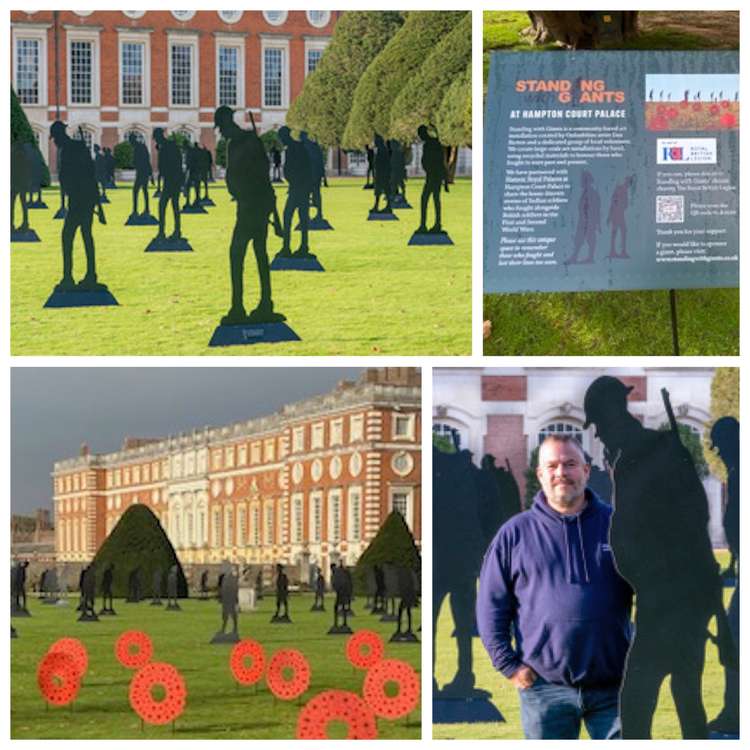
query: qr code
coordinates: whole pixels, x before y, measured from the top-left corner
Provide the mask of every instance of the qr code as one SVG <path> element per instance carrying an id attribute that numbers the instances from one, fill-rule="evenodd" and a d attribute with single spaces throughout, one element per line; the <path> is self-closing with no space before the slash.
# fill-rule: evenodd
<path id="1" fill-rule="evenodd" d="M 684 223 L 684 196 L 658 195 L 656 198 L 656 223 Z"/>

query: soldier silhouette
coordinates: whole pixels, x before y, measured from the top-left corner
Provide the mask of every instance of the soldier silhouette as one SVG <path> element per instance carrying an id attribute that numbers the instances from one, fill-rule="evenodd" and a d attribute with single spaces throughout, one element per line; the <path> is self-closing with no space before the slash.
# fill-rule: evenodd
<path id="1" fill-rule="evenodd" d="M 208 599 L 208 570 L 203 570 L 200 580 L 200 589 L 201 599 Z"/>
<path id="2" fill-rule="evenodd" d="M 723 524 L 726 539 L 732 558 L 739 562 L 740 546 L 739 505 L 740 474 L 739 435 L 739 422 L 733 417 L 721 417 L 711 428 L 711 442 L 725 466 L 727 475 L 726 484 L 727 503 L 724 511 Z M 724 704 L 721 711 L 708 725 L 709 730 L 726 734 L 739 735 L 740 706 L 739 699 L 739 670 L 725 666 Z M 740 641 L 739 614 L 740 602 L 739 575 L 737 576 L 734 591 L 731 598 L 728 611 L 728 621 L 735 647 L 739 653 Z"/>
<path id="3" fill-rule="evenodd" d="M 23 143 L 13 142 L 11 146 L 11 226 L 12 232 L 24 233 L 30 231 L 28 219 L 28 212 L 27 197 L 31 189 L 31 166 L 28 159 L 28 155 Z M 16 197 L 20 200 L 22 211 L 22 224 L 16 228 L 15 223 L 15 209 Z"/>
<path id="4" fill-rule="evenodd" d="M 185 181 L 186 199 L 185 208 L 198 207 L 200 198 L 201 168 L 202 158 L 197 143 L 185 143 L 185 155 L 186 177 Z M 190 199 L 191 189 L 195 192 L 195 198 L 191 203 Z"/>
<path id="5" fill-rule="evenodd" d="M 397 627 L 396 633 L 392 636 L 391 641 L 417 641 L 416 637 L 413 633 L 412 626 L 412 608 L 416 607 L 418 603 L 417 590 L 414 573 L 410 568 L 400 565 L 397 569 L 398 584 L 400 601 L 399 600 Z M 406 630 L 403 630 L 403 624 L 402 622 L 404 613 L 406 616 Z"/>
<path id="6" fill-rule="evenodd" d="M 587 170 L 583 170 L 581 177 L 581 194 L 578 205 L 578 219 L 574 239 L 574 254 L 564 262 L 567 264 L 582 263 L 593 263 L 597 240 L 597 234 L 601 232 L 601 204 L 600 197 L 595 187 L 592 174 Z M 588 245 L 589 252 L 587 258 L 579 261 L 579 254 L 584 244 Z"/>
<path id="7" fill-rule="evenodd" d="M 281 173 L 281 167 L 282 161 L 281 156 L 282 152 L 275 143 L 271 149 L 272 165 L 273 169 L 272 174 L 272 182 L 282 182 Z"/>
<path id="8" fill-rule="evenodd" d="M 199 149 L 200 177 L 203 188 L 203 196 L 200 200 L 201 204 L 212 205 L 209 197 L 208 188 L 208 184 L 210 180 L 213 162 L 213 158 L 210 150 L 206 147 L 202 145 Z"/>
<path id="9" fill-rule="evenodd" d="M 375 591 L 373 599 L 373 604 L 372 613 L 375 614 L 385 612 L 386 606 L 386 599 L 385 576 L 382 566 L 377 564 L 373 566 L 373 570 L 375 582 Z"/>
<path id="10" fill-rule="evenodd" d="M 421 197 L 420 212 L 420 223 L 417 233 L 442 233 L 441 214 L 441 204 L 440 193 L 442 186 L 448 193 L 448 182 L 443 147 L 437 137 L 430 136 L 427 126 L 421 125 L 417 132 L 419 137 L 423 142 L 423 150 L 421 163 L 426 175 Z M 427 220 L 427 208 L 431 196 L 433 200 L 435 215 L 435 224 L 428 230 L 426 226 Z"/>
<path id="11" fill-rule="evenodd" d="M 239 583 L 237 575 L 233 570 L 224 574 L 221 579 L 220 588 L 220 596 L 222 604 L 222 621 L 221 634 L 225 633 L 228 620 L 231 616 L 232 622 L 232 635 L 237 636 L 238 632 Z"/>
<path id="12" fill-rule="evenodd" d="M 158 567 L 153 571 L 152 580 L 152 597 L 151 606 L 161 606 L 162 584 L 162 569 Z"/>
<path id="13" fill-rule="evenodd" d="M 289 620 L 288 609 L 288 578 L 285 573 L 283 565 L 277 563 L 276 568 L 276 607 L 274 616 L 272 621 L 277 620 Z M 282 607 L 284 611 L 284 615 L 279 615 Z"/>
<path id="14" fill-rule="evenodd" d="M 150 157 L 148 150 L 144 143 L 139 139 L 135 133 L 131 132 L 128 137 L 129 142 L 133 150 L 133 160 L 135 171 L 135 179 L 133 184 L 132 193 L 133 208 L 132 209 L 132 218 L 138 216 L 138 195 L 139 191 L 143 192 L 145 206 L 143 216 L 149 216 L 149 203 L 148 188 L 149 180 L 152 176 L 152 169 Z"/>
<path id="15" fill-rule="evenodd" d="M 312 205 L 316 210 L 316 214 L 312 221 L 319 221 L 323 219 L 321 188 L 321 183 L 325 175 L 325 163 L 323 154 L 320 146 L 309 138 L 307 132 L 301 130 L 300 135 L 300 140 L 306 149 L 310 160 L 311 170 L 311 184 L 310 201 Z"/>
<path id="16" fill-rule="evenodd" d="M 27 613 L 26 583 L 27 569 L 29 565 L 29 561 L 19 561 L 13 569 L 13 573 L 12 577 L 13 583 L 13 591 L 14 607 L 15 611 Z"/>
<path id="17" fill-rule="evenodd" d="M 114 564 L 110 563 L 103 573 L 102 582 L 102 595 L 103 599 L 100 614 L 114 614 L 113 603 L 113 594 L 112 589 L 114 573 Z"/>
<path id="18" fill-rule="evenodd" d="M 29 142 L 23 144 L 31 170 L 31 181 L 28 200 L 29 208 L 46 208 L 42 198 L 42 185 L 44 178 L 44 171 L 45 165 L 39 149 Z M 36 198 L 33 197 L 36 192 Z"/>
<path id="19" fill-rule="evenodd" d="M 175 142 L 165 138 L 163 128 L 158 127 L 153 129 L 153 137 L 158 147 L 158 165 L 160 178 L 164 180 L 159 201 L 159 228 L 157 240 L 165 240 L 165 221 L 167 204 L 171 202 L 174 219 L 174 230 L 168 239 L 173 240 L 181 239 L 181 232 L 179 198 L 184 179 L 179 148 Z"/>
<path id="20" fill-rule="evenodd" d="M 395 139 L 388 142 L 390 153 L 390 167 L 391 177 L 390 192 L 392 201 L 396 208 L 408 206 L 405 192 L 406 188 L 405 184 L 406 174 L 404 152 L 401 143 Z"/>
<path id="21" fill-rule="evenodd" d="M 613 467 L 614 498 L 610 540 L 616 568 L 635 591 L 635 636 L 628 653 L 620 699 L 623 739 L 650 739 L 652 720 L 662 682 L 668 677 L 684 739 L 698 739 L 708 737 L 701 691 L 708 623 L 712 616 L 717 616 L 719 656 L 724 665 L 737 663 L 721 598 L 721 584 L 707 529 L 709 504 L 689 453 L 682 444 L 666 390 L 662 391 L 672 431 L 656 431 L 644 428 L 627 410 L 627 396 L 633 388 L 610 376 L 600 376 L 589 386 L 584 397 L 585 429 L 594 424 L 596 436 L 604 443 L 609 464 Z"/>
<path id="22" fill-rule="evenodd" d="M 106 158 L 98 144 L 94 144 L 93 148 L 94 152 L 94 165 L 96 181 L 100 189 L 100 203 L 106 203 L 110 202 L 105 191 L 109 184 L 108 166 Z"/>
<path id="23" fill-rule="evenodd" d="M 93 214 L 96 210 L 100 224 L 107 224 L 100 202 L 93 161 L 85 142 L 70 138 L 66 133 L 66 125 L 60 121 L 55 121 L 50 128 L 51 136 L 58 149 L 62 149 L 60 173 L 59 177 L 61 185 L 68 198 L 68 209 L 64 221 L 62 233 L 63 277 L 54 290 L 60 292 L 77 290 L 84 291 L 105 291 L 108 287 L 97 282 L 94 239 L 92 233 Z M 79 228 L 84 245 L 87 269 L 84 277 L 77 285 L 73 278 L 73 244 L 76 232 Z"/>
<path id="24" fill-rule="evenodd" d="M 229 192 L 235 199 L 237 206 L 236 221 L 230 247 L 230 266 L 232 293 L 230 310 L 221 322 L 223 326 L 247 323 L 280 322 L 286 317 L 273 311 L 270 272 L 266 247 L 269 219 L 273 215 L 276 220 L 275 195 L 270 183 L 267 155 L 253 124 L 253 132 L 244 130 L 235 123 L 232 109 L 222 106 L 217 109 L 214 116 L 214 123 L 227 143 L 227 159 L 226 181 Z M 243 303 L 243 277 L 245 257 L 250 240 L 253 244 L 260 285 L 260 300 L 258 306 L 247 315 Z"/>
<path id="25" fill-rule="evenodd" d="M 333 626 L 328 633 L 335 633 L 352 632 L 347 623 L 347 615 L 350 609 L 352 593 L 352 583 L 351 576 L 341 561 L 338 565 L 332 564 L 331 569 L 332 587 L 335 593 L 334 612 L 334 619 Z M 339 617 L 343 618 L 341 624 L 339 624 Z"/>
<path id="26" fill-rule="evenodd" d="M 107 185 L 110 189 L 116 189 L 116 184 L 115 179 L 116 161 L 110 147 L 104 147 L 103 152 L 105 164 L 105 169 Z"/>
<path id="27" fill-rule="evenodd" d="M 391 177 L 390 156 L 387 145 L 384 140 L 379 134 L 375 134 L 374 178 L 374 187 L 375 201 L 371 211 L 374 213 L 392 213 L 390 190 L 391 184 Z M 382 211 L 379 207 L 380 199 L 381 195 L 385 196 L 386 204 Z"/>
<path id="28" fill-rule="evenodd" d="M 54 219 L 64 219 L 66 215 L 65 194 L 60 177 L 62 170 L 62 147 L 58 146 L 56 149 L 57 153 L 56 160 L 56 166 L 58 178 L 58 186 L 60 201 L 60 206 L 55 214 Z"/>
<path id="29" fill-rule="evenodd" d="M 374 186 L 373 180 L 374 176 L 374 165 L 375 153 L 370 144 L 366 144 L 366 156 L 367 164 L 366 183 L 363 189 L 372 189 Z"/>
<path id="30" fill-rule="evenodd" d="M 95 610 L 96 578 L 96 568 L 93 561 L 84 571 L 82 583 L 82 613 L 78 620 L 98 620 Z"/>
<path id="31" fill-rule="evenodd" d="M 315 593 L 314 602 L 311 611 L 324 611 L 325 580 L 320 568 L 316 566 L 316 573 L 314 585 L 315 587 Z"/>
<path id="32" fill-rule="evenodd" d="M 278 255 L 285 257 L 310 257 L 308 241 L 309 215 L 309 203 L 313 180 L 313 169 L 310 157 L 307 149 L 303 143 L 292 138 L 290 129 L 283 125 L 278 132 L 279 137 L 286 150 L 286 154 L 284 166 L 284 177 L 288 184 L 288 193 L 283 215 L 283 245 Z M 291 247 L 291 238 L 292 222 L 295 211 L 298 213 L 301 236 L 301 242 L 298 250 L 292 254 Z"/>
<path id="33" fill-rule="evenodd" d="M 139 567 L 137 567 L 131 571 L 128 579 L 129 585 L 129 591 L 127 601 L 132 602 L 139 602 L 141 598 L 141 572 Z"/>
<path id="34" fill-rule="evenodd" d="M 626 213 L 629 203 L 629 194 L 635 184 L 635 175 L 630 175 L 617 185 L 612 195 L 606 224 L 611 228 L 611 242 L 609 258 L 617 258 L 626 259 L 630 257 L 627 252 L 627 232 Z M 618 232 L 620 234 L 621 250 L 619 255 L 616 251 L 616 241 Z"/>
<path id="35" fill-rule="evenodd" d="M 174 563 L 169 569 L 167 577 L 167 592 L 168 600 L 167 609 L 172 610 L 177 610 L 181 609 L 177 601 L 178 591 L 178 566 Z"/>

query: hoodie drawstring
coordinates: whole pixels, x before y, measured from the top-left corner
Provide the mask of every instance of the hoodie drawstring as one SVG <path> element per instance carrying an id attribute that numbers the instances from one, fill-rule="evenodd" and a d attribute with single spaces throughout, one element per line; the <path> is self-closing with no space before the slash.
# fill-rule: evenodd
<path id="1" fill-rule="evenodd" d="M 578 530 L 579 534 L 579 542 L 583 563 L 586 583 L 590 583 L 589 573 L 586 560 L 585 551 L 582 538 L 582 529 L 580 517 L 580 513 L 577 517 Z"/>

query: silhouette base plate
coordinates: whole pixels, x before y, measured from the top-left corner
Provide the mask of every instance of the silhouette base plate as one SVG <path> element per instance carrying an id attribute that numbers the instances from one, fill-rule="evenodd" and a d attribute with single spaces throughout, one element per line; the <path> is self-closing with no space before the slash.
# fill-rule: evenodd
<path id="1" fill-rule="evenodd" d="M 31 617 L 30 612 L 26 609 L 22 609 L 13 607 L 11 611 L 11 617 Z"/>
<path id="2" fill-rule="evenodd" d="M 466 695 L 449 695 L 445 693 L 438 693 L 433 696 L 433 724 L 445 724 L 491 722 L 505 722 L 504 718 L 497 708 L 489 700 L 490 694 L 485 691 L 475 689 L 468 691 Z"/>
<path id="3" fill-rule="evenodd" d="M 368 221 L 399 221 L 398 217 L 391 211 L 377 211 L 370 210 L 368 217 Z"/>
<path id="4" fill-rule="evenodd" d="M 201 205 L 191 204 L 192 205 L 187 205 L 182 208 L 181 211 L 182 214 L 206 214 L 208 213 L 205 208 Z"/>
<path id="5" fill-rule="evenodd" d="M 58 209 L 55 214 L 54 213 L 53 219 L 57 220 L 61 220 L 66 218 L 67 214 L 67 209 L 63 208 L 58 208 Z"/>
<path id="6" fill-rule="evenodd" d="M 324 612 L 326 611 L 324 605 L 312 605 L 310 609 L 311 612 Z"/>
<path id="7" fill-rule="evenodd" d="M 29 229 L 24 231 L 18 230 L 12 230 L 11 235 L 11 242 L 20 243 L 35 242 L 39 242 L 41 241 L 35 230 Z"/>
<path id="8" fill-rule="evenodd" d="M 738 733 L 736 734 L 721 732 L 714 731 L 710 731 L 708 739 L 713 740 L 739 740 L 740 736 Z"/>
<path id="9" fill-rule="evenodd" d="M 161 599 L 152 599 L 151 603 L 150 601 L 150 606 L 162 606 L 162 602 Z"/>
<path id="10" fill-rule="evenodd" d="M 43 307 L 47 308 L 64 308 L 83 307 L 106 306 L 117 306 L 118 302 L 108 289 L 93 291 L 77 290 L 64 292 L 58 291 L 53 291 Z"/>
<path id="11" fill-rule="evenodd" d="M 404 632 L 398 633 L 397 631 L 390 639 L 390 643 L 418 643 L 419 641 L 416 635 L 412 632 Z"/>
<path id="12" fill-rule="evenodd" d="M 392 209 L 412 209 L 412 207 L 406 199 L 399 195 L 399 196 L 393 198 L 391 203 Z"/>
<path id="13" fill-rule="evenodd" d="M 380 622 L 398 622 L 398 616 L 395 614 L 383 614 L 379 619 Z"/>
<path id="14" fill-rule="evenodd" d="M 289 255 L 285 255 L 277 254 L 270 265 L 270 270 L 275 271 L 283 271 L 287 270 L 300 271 L 321 272 L 325 270 L 318 260 L 316 256 L 311 254 L 304 256 L 299 256 L 295 254 Z"/>
<path id="15" fill-rule="evenodd" d="M 43 201 L 35 201 L 35 202 L 27 204 L 27 209 L 46 209 L 48 208 L 47 204 Z"/>
<path id="16" fill-rule="evenodd" d="M 125 226 L 135 226 L 158 225 L 159 223 L 158 219 L 149 213 L 149 214 L 141 213 L 143 214 L 131 214 L 125 223 Z"/>
<path id="17" fill-rule="evenodd" d="M 186 238 L 182 237 L 177 239 L 163 238 L 164 239 L 154 238 L 145 249 L 145 252 L 191 252 L 194 250 Z"/>
<path id="18" fill-rule="evenodd" d="M 234 632 L 228 633 L 217 632 L 213 637 L 210 642 L 212 644 L 232 644 L 237 643 L 241 640 L 239 634 Z"/>
<path id="19" fill-rule="evenodd" d="M 112 609 L 103 609 L 99 611 L 99 616 L 116 616 L 116 612 Z"/>
<path id="20" fill-rule="evenodd" d="M 98 615 L 91 613 L 83 613 L 78 619 L 78 621 L 90 622 L 99 621 Z"/>
<path id="21" fill-rule="evenodd" d="M 102 204 L 108 204 L 111 202 L 110 201 L 106 195 L 102 195 L 99 199 L 99 203 Z M 109 187 L 108 185 L 108 189 L 111 189 L 110 185 Z"/>
<path id="22" fill-rule="evenodd" d="M 283 615 L 277 616 L 275 615 L 271 618 L 270 623 L 277 624 L 292 624 L 292 622 L 288 615 Z"/>
<path id="23" fill-rule="evenodd" d="M 235 325 L 219 325 L 215 330 L 209 343 L 209 347 L 258 344 L 263 343 L 274 343 L 286 341 L 297 341 L 301 339 L 285 322 L 276 322 L 274 323 L 250 323 Z"/>
<path id="24" fill-rule="evenodd" d="M 181 611 L 181 607 L 176 603 L 172 604 L 168 604 L 166 608 L 166 610 L 175 611 Z"/>
<path id="25" fill-rule="evenodd" d="M 317 218 L 308 220 L 308 231 L 315 231 L 332 230 L 334 229 L 327 219 L 323 218 Z M 298 223 L 294 231 L 300 231 L 301 227 Z"/>
<path id="26" fill-rule="evenodd" d="M 350 634 L 354 631 L 347 625 L 339 625 L 337 626 L 332 626 L 327 633 L 329 635 L 337 635 Z"/>
<path id="27" fill-rule="evenodd" d="M 199 205 L 204 206 L 208 206 L 210 207 L 215 206 L 215 202 L 210 198 L 204 198 L 199 200 Z"/>
<path id="28" fill-rule="evenodd" d="M 408 245 L 413 246 L 427 246 L 450 245 L 455 245 L 446 231 L 442 231 L 440 232 L 427 232 L 425 233 L 415 232 L 410 239 Z"/>

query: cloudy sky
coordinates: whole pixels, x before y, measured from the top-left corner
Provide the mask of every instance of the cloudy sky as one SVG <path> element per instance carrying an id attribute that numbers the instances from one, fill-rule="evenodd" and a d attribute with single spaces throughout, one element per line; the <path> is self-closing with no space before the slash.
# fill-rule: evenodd
<path id="1" fill-rule="evenodd" d="M 29 514 L 39 507 L 51 507 L 51 472 L 53 461 L 78 455 L 81 443 L 86 442 L 95 453 L 114 451 L 120 447 L 124 437 L 158 437 L 208 425 L 216 426 L 272 413 L 283 405 L 331 390 L 341 379 L 356 380 L 362 368 L 287 367 L 281 368 L 198 367 L 194 368 L 15 368 L 11 375 L 12 400 L 11 415 L 11 509 L 13 513 Z"/>

